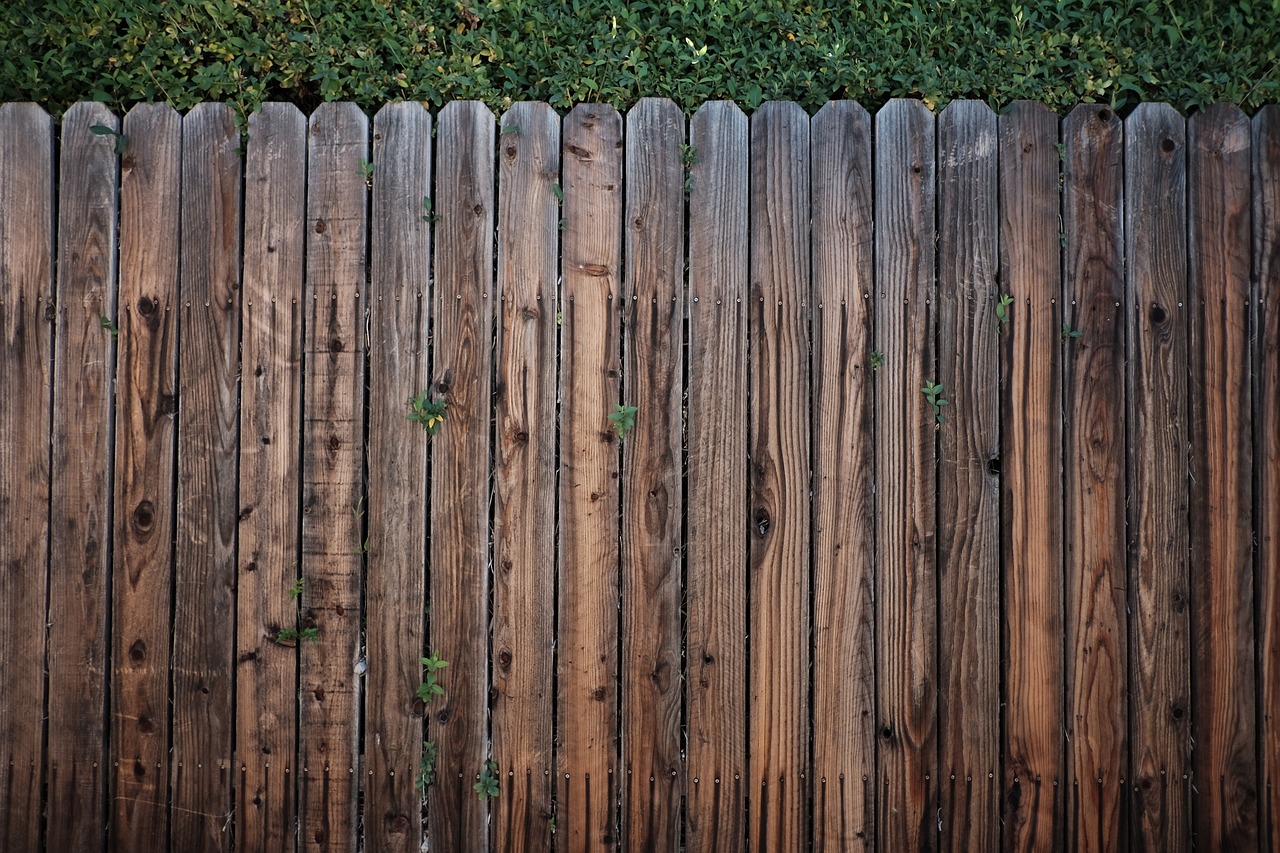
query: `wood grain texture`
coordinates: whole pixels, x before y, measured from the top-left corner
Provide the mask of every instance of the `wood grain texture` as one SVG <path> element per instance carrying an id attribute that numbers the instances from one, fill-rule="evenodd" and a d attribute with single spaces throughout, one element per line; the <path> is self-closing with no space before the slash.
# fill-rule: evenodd
<path id="1" fill-rule="evenodd" d="M 1191 716 L 1194 736 L 1193 777 L 1200 794 L 1192 800 L 1197 845 L 1215 849 L 1250 849 L 1258 847 L 1258 778 L 1254 628 L 1252 426 L 1247 416 L 1251 405 L 1250 311 L 1251 241 L 1251 129 L 1248 117 L 1235 106 L 1216 104 L 1188 120 L 1189 330 L 1189 436 L 1191 443 L 1190 567 L 1193 688 Z"/>
<path id="2" fill-rule="evenodd" d="M 31 678 L 32 668 L 43 669 L 45 658 L 46 583 L 48 579 L 52 354 L 54 295 L 54 126 L 47 112 L 33 104 L 0 104 L 0 387 L 6 388 L 4 405 L 0 407 L 0 517 L 6 519 L 7 534 L 0 538 L 0 659 L 27 662 L 28 666 L 6 665 L 0 673 L 0 804 L 0 849 L 39 850 L 45 702 L 43 679 Z"/>
<path id="3" fill-rule="evenodd" d="M 447 417 L 432 445 L 432 474 L 430 562 L 431 643 L 451 663 L 438 679 L 445 692 L 432 706 L 427 731 L 438 747 L 437 782 L 428 791 L 428 816 L 433 843 L 444 849 L 484 849 L 488 843 L 487 803 L 472 789 L 488 758 L 488 660 L 490 424 L 493 318 L 494 116 L 482 103 L 455 101 L 441 110 L 437 131 L 437 169 L 450 180 L 438 182 L 434 203 L 441 218 L 436 230 L 433 369 L 432 395 L 448 402 Z"/>
<path id="4" fill-rule="evenodd" d="M 935 237 L 936 179 L 934 118 L 921 102 L 894 99 L 875 118 L 876 242 L 875 343 L 885 360 L 876 377 L 878 504 L 876 527 L 879 558 L 877 577 L 877 726 L 879 730 L 877 822 L 878 847 L 887 850 L 935 850 L 938 846 L 936 602 L 936 417 L 920 389 L 935 377 Z"/>
<path id="5" fill-rule="evenodd" d="M 415 692 L 423 677 L 419 659 L 425 647 L 426 547 L 428 438 L 421 425 L 407 419 L 408 399 L 428 388 L 428 329 L 431 235 L 422 199 L 431 195 L 432 116 L 421 103 L 405 102 L 383 106 L 373 120 L 373 184 L 369 310 L 368 479 L 366 511 L 368 539 L 366 599 L 366 658 L 364 836 L 366 850 L 405 853 L 419 850 L 422 841 L 421 796 L 415 781 L 422 755 L 424 707 Z"/>
<path id="6" fill-rule="evenodd" d="M 1068 793 L 1066 843 L 1069 849 L 1095 851 L 1123 850 L 1128 844 L 1124 807 L 1128 801 L 1128 668 L 1126 487 L 1126 339 L 1123 216 L 1125 210 L 1123 124 L 1109 107 L 1079 106 L 1064 120 L 1062 130 L 1065 159 L 1063 201 L 1064 254 L 1063 363 L 1063 525 L 1064 535 L 1066 771 L 1062 783 Z"/>
<path id="7" fill-rule="evenodd" d="M 746 299 L 748 292 L 748 214 L 749 140 L 748 119 L 732 101 L 706 103 L 693 115 L 689 137 L 695 157 L 689 171 L 689 328 L 686 443 L 688 450 L 687 473 L 687 754 L 686 847 L 692 851 L 740 851 L 746 844 L 747 615 L 745 575 L 747 548 L 742 516 L 724 508 L 745 507 L 747 474 Z"/>
<path id="8" fill-rule="evenodd" d="M 122 128 L 130 143 L 121 166 L 119 327 L 116 396 L 112 610 L 112 722 L 110 742 L 112 775 L 111 845 L 119 849 L 162 849 L 167 842 L 172 558 L 175 498 L 176 375 L 182 162 L 182 118 L 167 105 L 139 105 L 128 112 Z"/>
<path id="9" fill-rule="evenodd" d="M 980 101 L 954 101 L 938 117 L 938 379 L 948 403 L 938 432 L 941 456 L 938 471 L 938 573 L 939 761 L 943 846 L 956 850 L 994 850 L 999 844 L 997 776 L 1000 770 L 1000 484 L 998 472 L 1000 440 L 998 343 L 1009 328 L 996 317 L 998 258 L 997 118 L 990 108 Z M 1009 307 L 1010 318 L 1018 314 L 1017 302 Z M 1010 648 L 1010 656 L 1024 652 Z"/>
<path id="10" fill-rule="evenodd" d="M 296 642 L 278 642 L 281 629 L 296 626 L 299 538 L 303 307 L 306 185 L 298 165 L 306 158 L 306 119 L 293 104 L 267 104 L 249 118 L 246 158 L 239 470 L 236 733 L 237 843 L 244 848 L 267 851 L 293 850 L 296 830 L 297 665 Z"/>
<path id="11" fill-rule="evenodd" d="M 1129 420 L 1131 672 L 1132 783 L 1134 792 L 1133 845 L 1138 850 L 1180 851 L 1187 848 L 1191 839 L 1190 792 L 1190 711 L 1188 598 L 1187 335 L 1187 226 L 1185 132 L 1183 118 L 1166 104 L 1142 104 L 1125 121 L 1125 219 L 1129 321 Z"/>
<path id="12" fill-rule="evenodd" d="M 355 104 L 325 103 L 309 119 L 306 273 L 304 300 L 304 388 L 301 576 L 304 582 L 298 628 L 318 631 L 315 641 L 299 638 L 300 652 L 300 848 L 307 850 L 348 850 L 356 844 L 357 745 L 360 685 L 355 666 L 360 653 L 362 567 L 366 533 L 359 511 L 363 501 L 364 423 L 366 224 L 367 185 L 362 163 L 368 162 L 368 119 Z"/>
<path id="13" fill-rule="evenodd" d="M 493 758 L 499 764 L 503 791 L 494 805 L 493 835 L 495 850 L 551 850 L 553 716 L 555 559 L 555 505 L 556 501 L 557 337 L 559 207 L 552 187 L 560 181 L 560 118 L 547 104 L 521 103 L 512 106 L 502 117 L 503 132 L 499 141 L 499 204 L 497 241 L 498 319 L 494 502 L 494 589 L 492 663 L 494 698 L 491 709 Z"/>
<path id="14" fill-rule="evenodd" d="M 999 338 L 1002 350 L 1001 441 L 1001 534 L 1005 571 L 1002 648 L 1006 649 L 1003 801 L 1005 850 L 1054 850 L 1063 844 L 1062 708 L 1063 704 L 1062 449 L 1061 336 L 1061 249 L 1058 227 L 1060 166 L 1057 117 L 1041 105 L 1018 101 L 999 116 L 1000 275 L 1003 291 L 1013 298 Z"/>
<path id="15" fill-rule="evenodd" d="M 682 462 L 684 207 L 683 114 L 670 99 L 643 98 L 627 113 L 625 155 L 626 187 L 624 301 L 625 354 L 623 401 L 636 408 L 635 425 L 623 441 L 621 577 L 622 667 L 623 828 L 622 843 L 634 851 L 678 849 L 681 835 L 680 800 L 685 789 L 682 722 Z"/>
<path id="16" fill-rule="evenodd" d="M 50 849 L 75 850 L 101 846 L 104 836 L 108 777 L 105 766 L 107 690 L 110 548 L 111 535 L 112 389 L 116 344 L 100 318 L 116 319 L 118 166 L 114 137 L 90 132 L 96 124 L 118 131 L 120 122 L 99 103 L 74 105 L 63 117 L 59 188 L 57 283 L 53 373 L 52 469 L 48 639 L 47 802 L 45 842 Z"/>
<path id="17" fill-rule="evenodd" d="M 617 111 L 601 105 L 579 105 L 565 117 L 562 129 L 563 219 L 561 271 L 561 377 L 558 618 L 557 845 L 569 851 L 606 848 L 617 843 L 618 667 L 619 457 L 616 438 L 606 417 L 620 400 L 619 370 L 623 127 Z"/>
<path id="18" fill-rule="evenodd" d="M 854 101 L 828 102 L 811 121 L 812 312 L 812 456 L 814 584 L 813 735 L 813 842 L 815 849 L 846 850 L 872 848 L 874 841 L 875 746 L 874 589 L 874 417 L 871 362 L 874 278 L 872 141 L 870 115 Z"/>

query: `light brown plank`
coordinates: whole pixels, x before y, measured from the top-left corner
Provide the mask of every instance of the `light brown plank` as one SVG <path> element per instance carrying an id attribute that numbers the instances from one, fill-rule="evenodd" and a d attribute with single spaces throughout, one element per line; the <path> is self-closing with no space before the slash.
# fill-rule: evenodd
<path id="1" fill-rule="evenodd" d="M 1063 226 L 1065 234 L 1063 332 L 1063 504 L 1065 605 L 1066 769 L 1062 785 L 1068 787 L 1066 842 L 1069 850 L 1114 851 L 1127 846 L 1127 826 L 1124 822 L 1129 745 L 1127 719 L 1128 672 L 1126 493 L 1126 332 L 1123 223 L 1124 199 L 1123 123 L 1109 108 L 1082 104 L 1065 119 L 1062 130 L 1064 157 Z"/>
<path id="2" fill-rule="evenodd" d="M 488 651 L 490 433 L 493 307 L 494 115 L 480 102 L 456 101 L 441 110 L 437 130 L 438 184 L 434 200 L 441 219 L 436 229 L 433 368 L 432 393 L 448 402 L 447 417 L 432 447 L 432 479 L 430 561 L 431 644 L 451 663 L 438 678 L 445 692 L 431 708 L 427 731 L 438 746 L 438 779 L 429 790 L 428 817 L 432 843 L 448 850 L 483 849 L 488 845 L 488 804 L 472 790 L 488 758 Z"/>
<path id="3" fill-rule="evenodd" d="M 44 691 L 43 679 L 30 677 L 33 669 L 44 666 L 46 597 L 49 548 L 50 459 L 54 220 L 53 124 L 48 114 L 35 104 L 0 104 L 0 387 L 6 388 L 4 405 L 0 407 L 0 517 L 6 518 L 7 534 L 0 538 L 0 660 L 28 662 L 28 666 L 8 665 L 0 669 L 0 782 L 0 849 L 39 850 L 40 834 Z"/>
<path id="4" fill-rule="evenodd" d="M 268 103 L 249 118 L 245 189 L 239 492 L 236 733 L 237 841 L 242 849 L 280 851 L 294 849 L 296 829 L 297 658 L 295 642 L 279 642 L 280 630 L 296 625 L 299 536 L 304 247 L 306 119 L 293 104 Z"/>
<path id="5" fill-rule="evenodd" d="M 419 424 L 407 419 L 407 400 L 428 387 L 427 353 L 431 231 L 422 199 L 431 195 L 432 117 L 421 103 L 405 102 L 382 107 L 373 121 L 373 228 L 371 234 L 371 292 L 369 297 L 368 498 L 362 510 L 368 519 L 366 654 L 364 841 L 368 851 L 418 851 L 422 842 L 421 793 L 416 782 L 423 751 L 423 715 L 426 710 L 415 694 L 423 671 L 418 661 L 425 644 L 425 545 L 428 438 Z"/>
<path id="6" fill-rule="evenodd" d="M 1002 350 L 1001 460 L 1002 491 L 1001 536 L 1005 563 L 1003 645 L 1006 650 L 1003 801 L 1005 850 L 1052 850 L 1062 847 L 1064 789 L 1062 785 L 1063 621 L 1061 442 L 1062 423 L 1061 366 L 1063 313 L 1059 307 L 1062 292 L 1059 202 L 1058 118 L 1039 103 L 1016 102 L 999 117 L 1000 248 L 1002 290 L 1013 299 L 999 337 Z"/>
<path id="7" fill-rule="evenodd" d="M 493 757 L 500 767 L 503 791 L 494 805 L 494 849 L 544 851 L 551 849 L 551 796 L 554 651 L 555 546 L 554 525 L 556 486 L 556 325 L 559 207 L 552 188 L 560 177 L 560 118 L 547 104 L 519 103 L 503 114 L 499 149 L 498 282 L 500 319 L 498 328 L 494 498 L 494 587 L 492 672 L 495 697 L 491 711 Z"/>
<path id="8" fill-rule="evenodd" d="M 939 333 L 937 379 L 948 402 L 939 433 L 940 457 L 938 490 L 939 764 L 943 845 L 956 850 L 996 849 L 1000 839 L 996 775 L 1000 769 L 1000 486 L 996 466 L 1000 453 L 997 343 L 1008 328 L 995 315 L 997 303 L 998 153 L 996 116 L 983 102 L 954 100 L 938 117 L 938 290 Z"/>
<path id="9" fill-rule="evenodd" d="M 813 334 L 812 378 L 814 606 L 813 743 L 813 842 L 815 849 L 870 849 L 874 844 L 875 741 L 874 600 L 874 419 L 872 382 L 873 200 L 870 115 L 853 101 L 828 102 L 811 121 L 812 191 Z"/>
<path id="10" fill-rule="evenodd" d="M 935 237 L 936 177 L 933 116 L 921 102 L 894 99 L 875 118 L 876 208 L 876 272 L 875 313 L 876 346 L 885 360 L 876 377 L 877 448 L 878 496 L 877 649 L 879 756 L 877 816 L 878 847 L 885 850 L 930 849 L 937 845 L 936 618 L 935 415 L 921 391 L 925 381 L 935 381 Z"/>
<path id="11" fill-rule="evenodd" d="M 107 598 L 110 535 L 112 382 L 117 345 L 100 320 L 105 315 L 113 325 L 116 317 L 118 163 L 113 136 L 92 134 L 90 127 L 99 125 L 118 131 L 120 122 L 101 104 L 83 103 L 73 106 L 63 118 L 59 189 L 58 253 L 53 378 L 52 489 L 48 628 L 47 813 L 46 845 L 55 850 L 89 849 L 102 845 L 106 821 L 107 776 L 105 748 L 109 602 Z"/>
<path id="12" fill-rule="evenodd" d="M 686 847 L 692 851 L 738 851 L 746 848 L 746 744 L 747 684 L 745 566 L 748 558 L 740 511 L 745 508 L 747 471 L 746 320 L 749 220 L 748 216 L 749 138 L 747 117 L 730 101 L 705 103 L 693 116 L 689 133 L 695 160 L 689 168 L 689 328 L 686 444 L 688 448 L 687 479 L 687 815 Z"/>
<path id="13" fill-rule="evenodd" d="M 176 376 L 180 229 L 182 118 L 167 105 L 139 105 L 126 116 L 123 129 L 130 142 L 121 166 L 119 342 L 116 396 L 113 567 L 111 766 L 113 770 L 111 845 L 119 849 L 162 849 L 167 842 L 172 556 L 174 523 Z"/>
<path id="14" fill-rule="evenodd" d="M 575 107 L 564 120 L 562 145 L 563 203 L 561 325 L 561 378 L 558 619 L 557 845 L 571 851 L 607 848 L 617 844 L 617 679 L 619 520 L 618 447 L 607 417 L 620 400 L 619 371 L 622 187 L 622 123 L 615 109 L 585 104 Z"/>
<path id="15" fill-rule="evenodd" d="M 1180 851 L 1187 848 L 1191 839 L 1190 794 L 1190 712 L 1188 600 L 1187 337 L 1187 227 L 1184 119 L 1166 104 L 1142 104 L 1125 121 L 1125 196 L 1127 280 L 1129 315 L 1129 456 L 1131 564 L 1129 581 L 1131 618 L 1131 720 L 1134 800 L 1133 843 L 1136 850 Z"/>
<path id="16" fill-rule="evenodd" d="M 1192 698 L 1194 781 L 1200 795 L 1192 799 L 1197 845 L 1213 849 L 1252 849 L 1258 846 L 1258 760 L 1256 751 L 1253 544 L 1252 424 L 1245 415 L 1251 407 L 1250 311 L 1251 239 L 1251 129 L 1249 120 L 1236 106 L 1216 105 L 1196 114 L 1188 122 L 1189 291 L 1190 317 L 1189 437 L 1192 445 L 1190 526 L 1191 568 L 1191 619 L 1195 691 Z"/>
<path id="17" fill-rule="evenodd" d="M 811 653 L 808 633 L 810 576 L 809 408 L 809 120 L 797 103 L 769 102 L 760 107 L 751 120 L 751 287 L 749 305 L 751 345 L 749 392 L 753 410 L 749 430 L 749 511 L 750 789 L 753 845 L 762 850 L 798 849 L 808 843 L 808 675 Z"/>
<path id="18" fill-rule="evenodd" d="M 624 323 L 625 327 L 624 403 L 637 408 L 634 427 L 623 442 L 621 581 L 622 587 L 622 740 L 625 777 L 623 797 L 623 843 L 628 849 L 677 850 L 680 842 L 680 800 L 685 789 L 681 711 L 682 659 L 682 458 L 684 207 L 682 149 L 685 117 L 671 100 L 643 98 L 628 112 L 625 154 L 627 179 L 625 229 Z"/>
<path id="19" fill-rule="evenodd" d="M 368 162 L 368 118 L 352 103 L 325 103 L 310 116 L 309 127 L 305 312 L 301 577 L 304 581 L 298 629 L 318 631 L 314 642 L 300 637 L 300 845 L 305 850 L 349 850 L 356 844 L 358 711 L 360 686 L 355 667 L 360 654 L 362 564 L 366 538 L 360 509 L 364 502 L 362 475 L 364 443 L 363 415 L 365 335 L 366 214 L 367 186 L 362 164 Z"/>

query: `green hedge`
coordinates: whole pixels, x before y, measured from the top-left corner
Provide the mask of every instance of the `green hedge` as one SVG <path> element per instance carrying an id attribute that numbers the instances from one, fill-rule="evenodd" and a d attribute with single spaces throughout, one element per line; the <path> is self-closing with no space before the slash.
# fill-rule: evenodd
<path id="1" fill-rule="evenodd" d="M 919 97 L 936 108 L 958 97 L 986 99 L 994 108 L 1024 97 L 1061 109 L 1084 99 L 1123 108 L 1140 100 L 1165 100 L 1186 111 L 1223 99 L 1252 110 L 1280 95 L 1280 0 L 1110 2 L 1027 0 L 991 7 L 988 0 L 892 0 L 785 2 L 781 0 L 571 0 L 83 0 L 13 0 L 0 14 L 0 101 L 34 100 L 59 113 L 78 99 L 101 99 L 122 110 L 139 101 L 166 100 L 181 109 L 204 100 L 230 101 L 246 112 L 263 100 L 290 100 L 308 109 L 323 100 L 354 100 L 370 110 L 389 100 L 414 99 L 435 105 L 456 98 L 481 99 L 498 110 L 517 100 L 545 100 L 559 107 L 598 99 L 624 108 L 643 95 L 669 96 L 688 110 L 709 99 L 729 98 L 750 109 L 767 99 L 793 99 L 812 110 L 830 98 L 855 98 L 871 109 L 893 96 Z"/>

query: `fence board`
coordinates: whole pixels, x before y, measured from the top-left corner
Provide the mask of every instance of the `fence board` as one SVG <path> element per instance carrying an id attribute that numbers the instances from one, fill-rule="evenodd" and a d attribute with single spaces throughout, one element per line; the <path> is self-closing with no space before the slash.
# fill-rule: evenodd
<path id="1" fill-rule="evenodd" d="M 874 632 L 874 439 L 873 435 L 871 294 L 873 283 L 871 120 L 865 109 L 852 101 L 828 102 L 811 121 L 811 187 L 813 303 L 811 404 L 814 574 L 813 747 L 813 842 L 816 849 L 870 848 L 874 845 L 875 708 Z"/>
<path id="2" fill-rule="evenodd" d="M 1070 785 L 1066 842 L 1070 850 L 1115 851 L 1128 845 L 1124 821 L 1129 741 L 1127 719 L 1128 675 L 1126 485 L 1126 331 L 1123 228 L 1124 188 L 1123 122 L 1108 108 L 1080 105 L 1063 122 L 1064 167 L 1063 226 L 1065 234 L 1063 340 L 1064 556 L 1067 768 L 1062 785 Z"/>
<path id="3" fill-rule="evenodd" d="M 202 104 L 190 110 L 183 122 L 182 244 L 179 331 L 179 412 L 174 614 L 170 843 L 173 849 L 229 849 L 232 774 L 234 629 L 236 568 L 238 407 L 239 395 L 241 209 L 241 165 L 232 110 L 224 105 Z"/>
<path id="4" fill-rule="evenodd" d="M 99 125 L 118 132 L 120 122 L 100 104 L 81 103 L 72 107 L 63 118 L 59 189 L 58 252 L 53 377 L 53 417 L 48 645 L 47 844 L 53 849 L 77 850 L 100 846 L 104 837 L 107 782 L 104 728 L 106 723 L 111 515 L 112 381 L 116 347 L 113 333 L 100 322 L 104 316 L 114 328 L 116 308 L 117 159 L 114 136 L 93 134 L 91 127 Z"/>
<path id="5" fill-rule="evenodd" d="M 1062 405 L 1060 378 L 1062 335 L 1060 247 L 1058 227 L 1060 166 L 1057 117 L 1041 105 L 1018 101 L 999 117 L 1001 281 L 1012 301 L 1000 335 L 1003 361 L 1000 471 L 1002 475 L 1001 544 L 1005 559 L 1003 648 L 1007 657 L 1004 751 L 1005 850 L 1050 850 L 1062 847 L 1063 618 L 1061 453 Z"/>
<path id="6" fill-rule="evenodd" d="M 746 838 L 745 805 L 747 683 L 745 566 L 746 545 L 741 518 L 724 507 L 745 507 L 747 470 L 746 316 L 744 304 L 748 279 L 748 121 L 733 102 L 719 101 L 703 105 L 693 117 L 689 132 L 694 161 L 689 168 L 689 322 L 686 444 L 688 449 L 686 542 L 687 558 L 687 801 L 686 848 L 695 852 L 744 850 Z"/>
<path id="7" fill-rule="evenodd" d="M 684 218 L 683 114 L 670 99 L 642 99 L 627 114 L 625 153 L 627 174 L 623 321 L 626 329 L 623 403 L 636 407 L 635 426 L 623 439 L 621 578 L 622 670 L 622 742 L 625 773 L 622 844 L 629 850 L 675 850 L 680 846 L 680 802 L 684 790 L 681 719 L 682 653 L 682 426 Z"/>
<path id="8" fill-rule="evenodd" d="M 808 843 L 807 788 L 809 725 L 809 672 L 810 511 L 809 488 L 810 437 L 808 432 L 809 382 L 809 121 L 795 103 L 769 102 L 756 111 L 751 122 L 751 214 L 750 371 L 748 391 L 753 409 L 749 430 L 749 644 L 750 654 L 749 757 L 754 845 L 761 850 L 799 849 Z"/>
<path id="9" fill-rule="evenodd" d="M 551 850 L 553 713 L 555 572 L 555 525 L 556 469 L 556 354 L 557 256 L 559 209 L 553 189 L 560 177 L 560 118 L 547 104 L 523 103 L 512 106 L 503 116 L 499 150 L 498 281 L 500 314 L 496 355 L 498 388 L 496 394 L 494 560 L 492 750 L 502 773 L 504 789 L 495 805 L 494 846 L 497 850 Z"/>
<path id="10" fill-rule="evenodd" d="M 1131 574 L 1130 578 L 1133 770 L 1135 798 L 1134 843 L 1139 849 L 1170 851 L 1185 850 L 1190 840 L 1189 788 L 1190 704 L 1188 624 L 1187 449 L 1186 188 L 1184 120 L 1168 105 L 1143 104 L 1126 119 L 1125 158 L 1126 246 L 1129 317 L 1130 449 Z"/>
<path id="11" fill-rule="evenodd" d="M 111 844 L 120 849 L 162 849 L 167 842 L 172 556 L 174 522 L 177 308 L 180 259 L 180 226 L 182 118 L 167 105 L 139 105 L 129 112 L 122 127 L 129 144 L 121 169 L 119 329 L 114 500 L 112 653 L 113 657 L 111 753 L 112 777 Z"/>
<path id="12" fill-rule="evenodd" d="M 938 118 L 938 378 L 948 402 L 939 431 L 938 518 L 938 571 L 939 763 L 943 846 L 957 850 L 996 849 L 1000 841 L 996 775 L 1000 768 L 1000 484 L 996 465 L 1000 454 L 997 341 L 1007 329 L 996 315 L 998 258 L 997 119 L 982 101 L 955 101 Z"/>
<path id="13" fill-rule="evenodd" d="M 296 626 L 299 570 L 300 445 L 301 425 L 305 178 L 298 166 L 306 157 L 306 118 L 290 104 L 267 104 L 249 118 L 245 190 L 239 493 L 236 705 L 237 845 L 253 850 L 292 850 L 295 842 L 297 670 L 296 642 L 280 641 L 280 630 Z"/>
<path id="14" fill-rule="evenodd" d="M 490 422 L 493 318 L 494 116 L 479 102 L 453 102 L 440 113 L 438 128 L 438 174 L 451 177 L 437 184 L 436 206 L 441 217 L 437 230 L 434 314 L 433 391 L 448 402 L 448 414 L 432 453 L 431 562 L 430 590 L 432 643 L 452 665 L 439 678 L 445 692 L 432 712 L 429 728 L 439 748 L 439 778 L 430 791 L 428 807 L 433 839 L 445 849 L 484 849 L 487 845 L 487 806 L 472 789 L 488 758 L 488 659 Z"/>
<path id="15" fill-rule="evenodd" d="M 560 484 L 557 758 L 557 834 L 564 832 L 567 851 L 595 849 L 617 843 L 617 742 L 619 500 L 617 443 L 607 417 L 619 400 L 619 296 L 621 236 L 622 124 L 617 111 L 598 105 L 579 105 L 564 118 L 562 156 L 564 229 L 562 234 Z"/>
<path id="16" fill-rule="evenodd" d="M 1192 445 L 1190 526 L 1191 568 L 1191 622 L 1194 668 L 1191 716 L 1194 733 L 1194 778 L 1201 795 L 1192 799 L 1197 843 L 1213 849 L 1248 849 L 1257 847 L 1257 789 L 1252 553 L 1252 425 L 1244 413 L 1250 411 L 1249 288 L 1251 269 L 1250 120 L 1237 108 L 1219 104 L 1193 116 L 1188 123 L 1189 302 L 1192 317 L 1189 334 L 1189 437 Z"/>
<path id="17" fill-rule="evenodd" d="M 407 400 L 428 388 L 428 325 L 431 231 L 423 199 L 431 195 L 432 117 L 421 103 L 406 102 L 385 106 L 373 121 L 373 181 L 370 290 L 369 305 L 368 480 L 366 505 L 368 538 L 366 601 L 366 670 L 364 830 L 367 850 L 417 852 L 422 840 L 420 789 L 427 779 L 418 777 L 423 753 L 423 717 L 427 710 L 415 696 L 423 672 L 418 660 L 425 645 L 426 548 L 428 439 L 421 425 L 407 419 Z"/>
<path id="18" fill-rule="evenodd" d="M 921 391 L 925 381 L 935 381 L 935 319 L 932 305 L 935 281 L 934 232 L 936 189 L 933 119 L 921 102 L 894 99 L 877 114 L 875 122 L 876 205 L 876 345 L 885 360 L 876 377 L 877 446 L 876 471 L 887 473 L 877 482 L 879 570 L 877 574 L 877 726 L 880 730 L 877 815 L 878 846 L 884 850 L 932 849 L 936 846 L 937 772 L 936 692 L 936 472 L 935 415 Z"/>
<path id="19" fill-rule="evenodd" d="M 0 814 L 0 848 L 11 850 L 39 849 L 42 788 L 44 681 L 31 675 L 32 668 L 43 669 L 45 654 L 46 584 L 49 550 L 50 457 L 54 231 L 53 124 L 47 112 L 33 104 L 0 104 L 0 386 L 5 389 L 4 405 L 0 407 L 0 517 L 6 519 L 7 534 L 0 538 L 0 660 L 29 664 L 0 667 L 0 769 L 0 803 L 7 804 Z"/>

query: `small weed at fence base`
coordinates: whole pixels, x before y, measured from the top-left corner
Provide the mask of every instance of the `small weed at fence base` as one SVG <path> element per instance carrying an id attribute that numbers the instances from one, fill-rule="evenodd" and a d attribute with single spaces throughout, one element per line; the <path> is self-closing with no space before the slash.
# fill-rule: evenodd
<path id="1" fill-rule="evenodd" d="M 423 391 L 409 399 L 410 412 L 406 418 L 422 425 L 429 435 L 435 435 L 444 421 L 447 407 L 447 401 L 440 399 L 429 399 L 429 391 Z"/>
<path id="2" fill-rule="evenodd" d="M 619 404 L 614 407 L 614 411 L 607 416 L 621 442 L 634 426 L 638 408 L 634 406 L 628 406 Z"/>
<path id="3" fill-rule="evenodd" d="M 497 775 L 498 766 L 496 762 L 490 759 L 485 761 L 483 769 L 479 775 L 478 780 L 472 787 L 480 800 L 491 799 L 499 796 L 499 781 Z"/>

